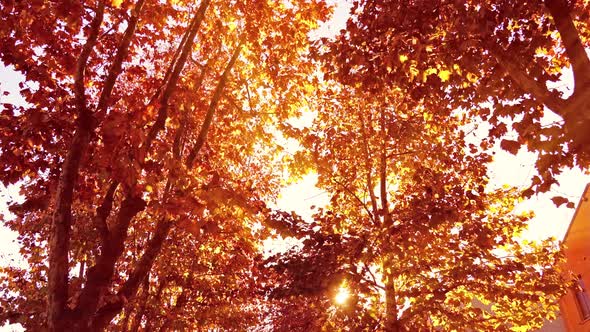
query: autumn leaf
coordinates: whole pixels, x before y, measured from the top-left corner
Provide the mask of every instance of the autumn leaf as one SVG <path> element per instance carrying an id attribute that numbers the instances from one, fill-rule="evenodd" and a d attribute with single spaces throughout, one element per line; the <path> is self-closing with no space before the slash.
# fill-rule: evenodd
<path id="1" fill-rule="evenodd" d="M 559 207 L 564 204 L 567 204 L 567 207 L 570 207 L 569 203 L 571 203 L 567 198 L 560 196 L 555 196 L 551 198 L 551 201 L 557 206 L 555 207 Z"/>
<path id="2" fill-rule="evenodd" d="M 516 141 L 512 140 L 505 139 L 500 142 L 500 147 L 504 150 L 514 155 L 516 155 L 520 149 L 520 143 Z"/>
<path id="3" fill-rule="evenodd" d="M 416 103 L 426 97 L 432 105 L 445 105 L 437 109 L 441 119 L 450 116 L 448 110 L 467 109 L 470 117 L 483 119 L 493 128 L 504 118 L 513 131 L 514 140 L 527 145 L 527 149 L 541 157 L 546 154 L 563 156 L 536 166 L 539 173 L 548 175 L 543 177 L 544 184 L 536 184 L 531 189 L 536 192 L 546 191 L 559 173 L 576 165 L 587 169 L 590 164 L 590 148 L 585 135 L 590 121 L 567 121 L 572 104 L 581 105 L 590 103 L 590 86 L 585 83 L 589 68 L 588 56 L 582 51 L 578 57 L 573 50 L 584 50 L 590 46 L 588 39 L 580 37 L 588 34 L 587 22 L 590 5 L 587 1 L 577 2 L 563 14 L 564 1 L 545 1 L 536 5 L 525 3 L 517 6 L 501 1 L 489 1 L 466 6 L 461 2 L 430 6 L 426 3 L 418 2 L 409 4 L 400 0 L 395 0 L 375 6 L 365 6 L 366 1 L 357 1 L 345 29 L 334 39 L 324 43 L 320 59 L 326 66 L 331 76 L 350 86 L 362 85 L 366 90 L 383 92 L 393 86 L 403 91 Z M 566 95 L 559 89 L 555 90 L 552 83 L 560 80 L 571 65 L 574 72 L 574 89 Z M 347 62 L 353 57 L 366 57 L 372 65 L 370 70 L 351 71 Z M 540 120 L 544 108 L 551 110 L 559 120 L 554 122 L 552 131 L 548 131 L 546 123 Z M 440 82 L 427 82 L 428 68 L 438 68 Z M 405 8 L 403 15 L 392 17 L 390 13 L 398 12 L 400 8 Z M 568 44 L 569 50 L 554 54 Z M 457 75 L 451 79 L 445 68 Z M 421 75 L 422 82 L 416 82 L 417 75 Z M 412 64 L 407 63 L 410 53 Z M 485 25 L 481 20 L 485 16 Z"/>
<path id="4" fill-rule="evenodd" d="M 447 70 L 440 70 L 438 73 L 438 77 L 444 82 L 448 81 L 451 75 L 451 72 Z"/>

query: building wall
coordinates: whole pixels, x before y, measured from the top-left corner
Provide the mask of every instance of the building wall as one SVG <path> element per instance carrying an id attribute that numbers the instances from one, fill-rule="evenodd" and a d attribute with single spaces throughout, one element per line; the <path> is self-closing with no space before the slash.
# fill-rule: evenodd
<path id="1" fill-rule="evenodd" d="M 563 320 L 562 317 L 558 317 L 556 320 L 548 322 L 545 323 L 541 329 L 535 331 L 540 332 L 565 332 L 567 331 Z"/>
<path id="2" fill-rule="evenodd" d="M 587 186 L 578 206 L 563 242 L 565 246 L 566 266 L 566 271 L 570 271 L 573 273 L 572 278 L 579 274 L 581 276 L 586 288 L 590 288 L 590 205 L 589 200 L 590 196 L 589 187 Z M 576 300 L 575 291 L 571 290 L 560 300 L 561 315 L 569 332 L 590 332 L 590 319 L 583 320 Z M 586 289 L 586 293 L 590 296 L 590 289 Z"/>

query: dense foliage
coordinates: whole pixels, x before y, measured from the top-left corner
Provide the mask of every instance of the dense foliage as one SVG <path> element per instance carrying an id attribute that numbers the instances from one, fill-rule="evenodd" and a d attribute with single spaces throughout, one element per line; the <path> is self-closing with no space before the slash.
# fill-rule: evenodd
<path id="1" fill-rule="evenodd" d="M 258 274 L 252 267 L 259 243 L 268 231 L 261 227 L 263 200 L 275 198 L 282 173 L 276 154 L 279 147 L 273 143 L 276 129 L 288 118 L 297 114 L 311 92 L 308 88 L 314 67 L 307 60 L 308 32 L 329 14 L 323 2 L 311 1 L 290 5 L 259 1 L 117 1 L 17 2 L 1 1 L 0 56 L 4 64 L 25 75 L 21 92 L 25 105 L 2 105 L 0 174 L 3 184 L 21 183 L 25 202 L 10 206 L 16 218 L 5 224 L 19 233 L 19 240 L 30 269 L 4 268 L 2 275 L 2 319 L 17 322 L 32 330 L 101 330 L 111 324 L 139 327 L 201 329 L 216 327 L 239 329 L 257 322 L 252 285 Z"/>
<path id="2" fill-rule="evenodd" d="M 0 322 L 18 323 L 33 331 L 263 330 L 270 331 L 361 330 L 407 331 L 460 329 L 527 331 L 554 317 L 558 299 L 564 292 L 560 250 L 552 241 L 530 243 L 518 240 L 531 215 L 513 213 L 516 201 L 549 189 L 564 167 L 588 167 L 590 85 L 588 1 L 546 0 L 542 2 L 474 1 L 354 1 L 348 25 L 335 39 L 309 40 L 310 33 L 329 17 L 329 6 L 322 0 L 263 1 L 103 0 L 53 2 L 0 0 L 0 57 L 2 64 L 24 76 L 19 93 L 24 101 L 0 103 L 0 179 L 4 185 L 19 184 L 24 201 L 9 205 L 14 218 L 2 220 L 17 234 L 27 268 L 5 266 L 0 269 Z M 497 145 L 515 154 L 522 145 L 538 153 L 537 171 L 524 194 L 512 188 L 490 189 L 486 168 Z M 317 210 L 312 221 L 268 207 L 285 183 L 287 173 L 296 178 L 310 171 L 318 173 L 318 186 L 330 195 L 330 204 Z M 263 240 L 278 235 L 299 238 L 302 246 L 263 259 Z M 490 135 L 477 144 L 467 143 L 464 128 L 482 119 L 491 125 Z M 555 84 L 570 67 L 573 73 L 572 96 L 562 96 Z M 306 111 L 314 117 L 312 125 L 297 128 L 290 120 Z M 281 144 L 297 139 L 300 151 L 291 156 Z M 351 294 L 349 300 L 335 303 L 337 293 L 345 290 Z M 560 120 L 548 124 L 549 113 L 555 113 Z"/>
<path id="3" fill-rule="evenodd" d="M 529 150 L 539 153 L 536 167 L 539 174 L 534 176 L 527 197 L 536 192 L 547 192 L 556 181 L 555 177 L 564 169 L 576 166 L 587 168 L 590 162 L 588 128 L 590 124 L 590 60 L 585 50 L 590 44 L 590 3 L 586 1 L 553 0 L 537 1 L 462 1 L 448 0 L 426 1 L 374 1 L 354 0 L 353 15 L 335 42 L 324 41 L 327 45 L 318 50 L 326 64 L 326 71 L 331 77 L 350 85 L 362 85 L 364 89 L 379 90 L 393 86 L 401 89 L 414 100 L 434 105 L 433 112 L 444 114 L 456 109 L 462 109 L 470 116 L 488 121 L 492 126 L 488 138 L 481 143 L 486 149 L 499 139 L 501 148 L 515 154 L 524 144 Z M 571 71 L 573 78 L 563 80 L 562 74 Z"/>
<path id="4" fill-rule="evenodd" d="M 563 256 L 551 241 L 543 243 L 523 243 L 518 238 L 530 218 L 528 213 L 517 215 L 512 212 L 520 194 L 513 189 L 487 190 L 486 164 L 492 157 L 486 152 L 469 152 L 464 141 L 464 134 L 458 130 L 463 121 L 433 113 L 421 105 L 410 104 L 398 91 L 388 91 L 381 96 L 360 94 L 333 83 L 326 93 L 327 103 L 320 107 L 314 124 L 301 132 L 303 152 L 296 157 L 315 165 L 319 175 L 318 185 L 330 194 L 330 204 L 315 214 L 313 223 L 291 233 L 303 240 L 303 248 L 272 257 L 264 265 L 277 273 L 278 281 L 270 287 L 272 295 L 279 299 L 290 298 L 290 302 L 277 304 L 279 308 L 288 308 L 295 301 L 312 302 L 315 310 L 307 308 L 306 313 L 284 309 L 289 323 L 308 320 L 309 311 L 315 311 L 314 321 L 325 329 L 345 330 L 351 326 L 363 330 L 410 331 L 428 331 L 438 328 L 451 331 L 470 327 L 477 331 L 507 331 L 535 329 L 543 325 L 546 319 L 554 319 L 564 284 L 559 266 Z M 339 308 L 332 300 L 343 283 L 354 296 L 348 304 Z M 293 329 L 291 324 L 281 330 Z M 282 316 L 278 323 L 285 324 Z"/>

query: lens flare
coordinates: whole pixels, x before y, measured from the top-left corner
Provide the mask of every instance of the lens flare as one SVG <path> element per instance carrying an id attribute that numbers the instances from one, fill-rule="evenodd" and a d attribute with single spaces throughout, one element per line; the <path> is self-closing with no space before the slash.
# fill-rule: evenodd
<path id="1" fill-rule="evenodd" d="M 338 290 L 338 291 L 335 297 L 335 301 L 338 305 L 342 305 L 346 303 L 346 302 L 350 296 L 350 294 L 349 290 L 345 284 L 343 283 Z"/>

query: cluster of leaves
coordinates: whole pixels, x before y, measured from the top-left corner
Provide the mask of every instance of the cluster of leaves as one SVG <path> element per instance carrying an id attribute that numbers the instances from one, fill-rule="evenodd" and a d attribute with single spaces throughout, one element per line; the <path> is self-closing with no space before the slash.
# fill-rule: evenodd
<path id="1" fill-rule="evenodd" d="M 354 0 L 351 18 L 335 42 L 324 40 L 317 54 L 326 63 L 325 70 L 328 76 L 349 85 L 358 85 L 368 90 L 379 91 L 394 86 L 401 89 L 414 100 L 432 105 L 431 110 L 443 115 L 460 108 L 471 117 L 483 119 L 492 125 L 489 136 L 481 145 L 485 148 L 501 138 L 500 147 L 515 155 L 524 144 L 531 151 L 538 152 L 537 171 L 525 196 L 548 191 L 563 169 L 578 166 L 584 169 L 590 164 L 588 128 L 590 124 L 590 60 L 585 50 L 590 46 L 589 14 L 590 4 L 586 1 L 550 0 L 533 2 L 440 0 L 432 2 L 416 1 L 376 1 Z M 568 67 L 573 71 L 573 82 L 569 95 L 562 93 L 567 82 L 559 82 Z M 552 113 L 558 116 L 545 116 Z"/>

